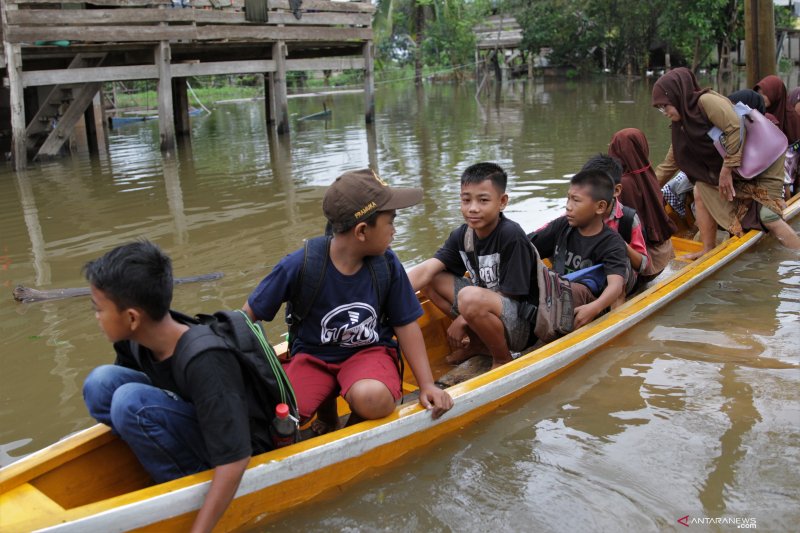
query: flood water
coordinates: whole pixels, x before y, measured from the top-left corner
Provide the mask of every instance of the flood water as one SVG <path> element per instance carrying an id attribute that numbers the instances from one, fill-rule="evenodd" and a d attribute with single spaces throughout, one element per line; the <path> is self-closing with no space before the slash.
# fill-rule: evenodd
<path id="1" fill-rule="evenodd" d="M 156 242 L 172 256 L 177 277 L 222 271 L 222 280 L 176 287 L 173 307 L 192 313 L 240 307 L 258 282 L 281 257 L 324 228 L 321 201 L 326 185 L 344 170 L 372 165 L 391 185 L 424 187 L 424 202 L 399 214 L 393 247 L 407 267 L 431 256 L 461 219 L 458 209 L 459 174 L 467 165 L 487 159 L 500 163 L 510 173 L 508 216 L 530 231 L 562 212 L 569 178 L 590 155 L 605 150 L 613 132 L 625 127 L 640 127 L 650 140 L 651 157 L 657 164 L 668 149 L 668 121 L 649 106 L 649 83 L 599 79 L 594 81 L 517 82 L 476 101 L 473 85 L 378 85 L 375 129 L 365 128 L 362 94 L 339 95 L 328 99 L 330 121 L 295 121 L 323 109 L 320 98 L 290 99 L 291 140 L 267 138 L 261 102 L 213 105 L 211 115 L 193 118 L 191 143 L 183 143 L 174 157 L 161 157 L 154 120 L 111 131 L 108 154 L 95 159 L 83 154 L 33 166 L 21 174 L 0 167 L 0 386 L 0 464 L 7 464 L 91 424 L 80 395 L 82 380 L 94 366 L 113 361 L 112 349 L 100 332 L 87 297 L 22 305 L 11 300 L 11 289 L 18 284 L 47 289 L 84 286 L 80 266 L 117 245 L 144 236 Z M 754 520 L 761 531 L 794 531 L 800 518 L 800 255 L 783 249 L 770 237 L 681 299 L 563 374 L 473 425 L 296 512 L 279 517 L 262 530 L 433 531 L 501 530 L 510 531 L 684 530 L 678 518 L 719 518 L 730 523 L 692 526 L 693 530 L 730 531 L 736 518 Z M 267 329 L 275 339 L 286 328 L 277 322 Z"/>

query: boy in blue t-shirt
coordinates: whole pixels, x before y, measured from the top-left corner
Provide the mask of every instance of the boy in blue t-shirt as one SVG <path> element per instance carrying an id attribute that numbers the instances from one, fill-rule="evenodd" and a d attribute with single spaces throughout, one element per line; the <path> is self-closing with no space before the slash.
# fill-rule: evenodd
<path id="1" fill-rule="evenodd" d="M 294 328 L 291 350 L 292 358 L 285 370 L 296 392 L 301 419 L 305 421 L 318 414 L 313 429 L 320 434 L 338 428 L 337 395 L 341 394 L 350 406 L 352 414 L 348 422 L 386 417 L 391 413 L 402 394 L 395 334 L 420 388 L 419 402 L 436 418 L 452 407 L 450 395 L 434 385 L 420 326 L 415 322 L 423 313 L 403 267 L 394 253 L 389 249 L 394 233 L 395 210 L 416 205 L 422 198 L 422 189 L 391 188 L 369 169 L 345 172 L 328 188 L 323 201 L 323 210 L 333 232 L 322 282 L 307 315 Z M 285 256 L 250 295 L 244 309 L 252 319 L 272 320 L 282 304 L 297 297 L 297 282 L 304 265 L 304 248 Z M 368 257 L 385 255 L 390 275 L 388 293 L 381 303 L 367 262 Z"/>
<path id="2" fill-rule="evenodd" d="M 533 343 L 532 324 L 524 318 L 522 306 L 526 303 L 536 303 L 538 295 L 534 252 L 525 233 L 518 224 L 506 218 L 502 212 L 508 201 L 506 190 L 507 176 L 501 167 L 493 163 L 483 162 L 468 167 L 461 176 L 461 211 L 466 223 L 455 229 L 434 256 L 411 270 L 409 276 L 414 289 L 423 289 L 436 306 L 454 319 L 446 334 L 453 352 L 447 358 L 448 362 L 457 363 L 481 353 L 491 353 L 494 368 L 512 360 L 511 351 L 520 352 Z M 463 277 L 467 270 L 470 278 Z"/>

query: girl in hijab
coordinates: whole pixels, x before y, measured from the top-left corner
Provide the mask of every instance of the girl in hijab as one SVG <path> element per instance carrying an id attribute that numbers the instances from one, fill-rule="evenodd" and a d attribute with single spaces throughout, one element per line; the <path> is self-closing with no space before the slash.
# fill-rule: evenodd
<path id="1" fill-rule="evenodd" d="M 634 128 L 626 128 L 614 134 L 609 145 L 608 154 L 622 163 L 623 173 L 621 180 L 622 190 L 619 197 L 621 204 L 634 208 L 642 222 L 649 262 L 639 279 L 648 281 L 662 272 L 671 259 L 675 257 L 670 237 L 676 232 L 677 228 L 664 209 L 664 200 L 655 174 L 649 160 L 649 145 L 643 132 Z"/>
<path id="2" fill-rule="evenodd" d="M 654 84 L 651 103 L 671 121 L 671 145 L 664 166 L 676 166 L 687 174 L 695 184 L 696 220 L 703 246 L 702 251 L 685 257 L 693 260 L 716 246 L 716 229 L 717 223 L 734 235 L 742 235 L 745 230 L 767 228 L 787 247 L 800 250 L 800 238 L 781 217 L 785 203 L 783 199 L 784 157 L 780 157 L 762 173 L 751 180 L 743 180 L 733 174 L 741 163 L 743 145 L 740 141 L 740 121 L 729 99 L 709 89 L 700 88 L 693 73 L 687 68 L 678 68 L 667 73 Z M 726 156 L 723 160 L 707 133 L 714 125 L 723 131 Z"/>
<path id="3" fill-rule="evenodd" d="M 788 199 L 793 192 L 797 192 L 796 184 L 800 181 L 800 168 L 797 163 L 799 157 L 797 144 L 800 139 L 800 115 L 796 110 L 795 90 L 787 97 L 787 90 L 783 82 L 778 76 L 770 75 L 761 80 L 754 88 L 764 99 L 767 113 L 773 115 L 777 120 L 777 124 L 787 137 L 789 144 L 785 166 L 786 175 L 784 196 Z"/>

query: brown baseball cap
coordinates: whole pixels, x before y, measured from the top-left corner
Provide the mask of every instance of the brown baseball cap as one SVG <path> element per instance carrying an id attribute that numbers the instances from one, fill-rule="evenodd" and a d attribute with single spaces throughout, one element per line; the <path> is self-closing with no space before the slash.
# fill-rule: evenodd
<path id="1" fill-rule="evenodd" d="M 410 207 L 420 202 L 424 193 L 421 188 L 394 188 L 387 185 L 372 169 L 362 169 L 346 172 L 337 178 L 329 187 L 323 199 L 323 211 L 325 216 L 334 227 L 351 227 L 357 223 L 366 219 L 376 212 Z"/>

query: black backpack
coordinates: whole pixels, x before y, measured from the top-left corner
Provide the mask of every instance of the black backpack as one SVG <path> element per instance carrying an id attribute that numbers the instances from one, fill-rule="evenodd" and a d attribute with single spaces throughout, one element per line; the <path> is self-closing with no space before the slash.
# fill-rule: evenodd
<path id="1" fill-rule="evenodd" d="M 238 362 L 241 366 L 246 385 L 250 387 L 270 421 L 274 418 L 276 406 L 280 403 L 288 404 L 291 417 L 298 419 L 297 403 L 293 389 L 272 347 L 266 338 L 261 324 L 252 322 L 242 310 L 218 311 L 212 315 L 200 314 L 193 319 L 181 320 L 192 327 L 184 334 L 185 349 L 176 354 L 177 358 L 173 363 L 173 375 L 179 389 L 186 390 L 185 373 L 186 367 L 195 357 L 211 349 L 226 349 L 234 353 Z"/>

